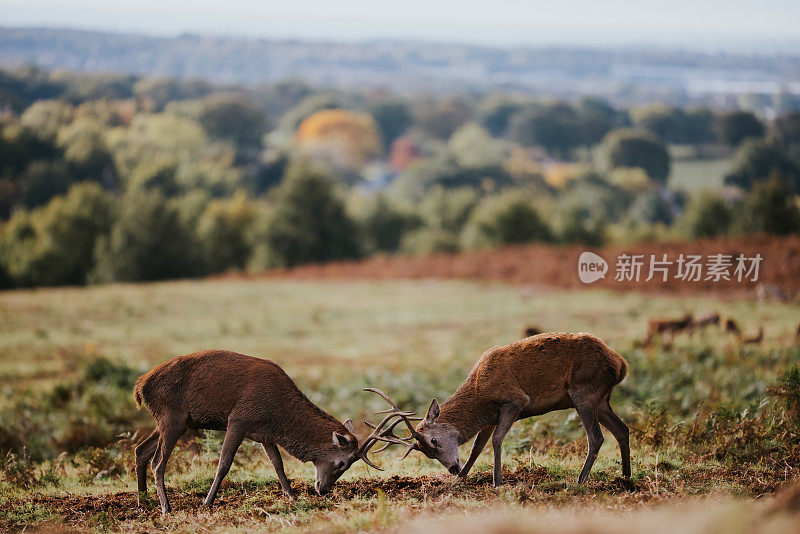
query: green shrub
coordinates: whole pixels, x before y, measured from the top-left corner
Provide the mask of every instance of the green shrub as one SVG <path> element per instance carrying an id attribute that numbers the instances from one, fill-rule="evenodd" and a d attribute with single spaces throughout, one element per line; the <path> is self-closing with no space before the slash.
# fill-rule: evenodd
<path id="1" fill-rule="evenodd" d="M 256 209 L 252 202 L 247 200 L 244 193 L 239 193 L 234 198 L 226 200 L 214 200 L 210 202 L 198 220 L 196 231 L 200 248 L 205 258 L 204 262 L 207 272 L 214 273 L 222 272 L 228 269 L 243 269 L 252 254 L 251 243 L 247 240 L 250 230 L 256 219 Z"/>
<path id="2" fill-rule="evenodd" d="M 666 183 L 670 172 L 671 163 L 670 156 L 665 145 L 660 139 L 649 132 L 629 129 L 611 131 L 604 139 L 602 143 L 602 151 L 605 155 L 609 169 L 621 167 L 642 168 L 652 180 L 662 183 Z"/>
<path id="3" fill-rule="evenodd" d="M 121 281 L 144 281 L 193 276 L 202 273 L 201 256 L 192 232 L 182 221 L 177 208 L 170 204 L 158 190 L 147 191 L 142 190 L 129 193 L 121 201 L 121 209 L 110 230 L 110 235 L 101 237 L 95 248 L 96 265 L 90 275 L 91 279 L 98 282 Z"/>
<path id="4" fill-rule="evenodd" d="M 792 189 L 789 183 L 776 174 L 770 180 L 756 184 L 746 198 L 742 207 L 737 223 L 740 229 L 746 233 L 753 233 L 762 232 L 775 235 L 785 235 L 800 232 L 800 211 L 795 201 Z"/>
<path id="5" fill-rule="evenodd" d="M 712 193 L 703 193 L 692 198 L 686 209 L 676 222 L 677 227 L 682 234 L 691 239 L 716 237 L 728 233 L 733 219 L 733 212 L 719 195 Z"/>
<path id="6" fill-rule="evenodd" d="M 458 235 L 454 233 L 435 228 L 424 227 L 410 232 L 403 237 L 400 248 L 403 253 L 415 255 L 426 255 L 436 253 L 454 253 L 460 250 L 460 245 Z"/>
<path id="7" fill-rule="evenodd" d="M 743 143 L 736 151 L 732 168 L 724 177 L 725 184 L 738 186 L 746 190 L 751 189 L 757 182 L 767 180 L 774 174 L 779 174 L 788 182 L 794 194 L 800 194 L 800 166 L 794 161 L 781 149 L 763 140 L 752 139 Z"/>
<path id="8" fill-rule="evenodd" d="M 639 194 L 635 198 L 629 209 L 628 214 L 629 218 L 636 222 L 651 224 L 657 223 L 670 224 L 673 219 L 673 214 L 670 205 L 657 190 L 650 190 Z"/>
<path id="9" fill-rule="evenodd" d="M 98 184 L 84 183 L 72 187 L 66 196 L 54 198 L 49 204 L 30 212 L 18 211 L 5 227 L 0 241 L 1 261 L 5 270 L 16 285 L 39 285 L 84 284 L 93 265 L 94 251 L 97 242 L 105 236 L 112 221 L 113 200 Z"/>
<path id="10" fill-rule="evenodd" d="M 363 201 L 353 215 L 360 230 L 362 249 L 365 253 L 385 252 L 389 253 L 397 251 L 404 236 L 410 231 L 418 227 L 421 223 L 420 217 L 409 210 L 398 207 L 391 202 L 383 194 L 377 194 Z"/>
<path id="11" fill-rule="evenodd" d="M 606 240 L 606 225 L 604 219 L 592 215 L 590 211 L 579 206 L 574 206 L 570 208 L 559 210 L 557 224 L 558 228 L 557 239 L 560 243 L 579 244 L 595 247 L 602 246 Z"/>
<path id="12" fill-rule="evenodd" d="M 533 207 L 530 201 L 521 198 L 516 194 L 508 194 L 484 200 L 473 213 L 464 231 L 463 240 L 467 248 L 475 249 L 536 241 L 550 242 L 553 238 L 551 230 Z"/>
<path id="13" fill-rule="evenodd" d="M 360 253 L 355 224 L 346 213 L 344 204 L 335 190 L 334 181 L 305 164 L 299 163 L 290 167 L 282 183 L 276 190 L 272 212 L 260 240 L 267 252 L 264 267 L 289 267 L 304 263 L 320 262 L 357 257 Z"/>

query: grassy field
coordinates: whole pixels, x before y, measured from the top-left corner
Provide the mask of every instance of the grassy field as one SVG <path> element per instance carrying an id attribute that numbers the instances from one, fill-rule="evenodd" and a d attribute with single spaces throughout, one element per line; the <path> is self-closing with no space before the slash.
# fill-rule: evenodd
<path id="1" fill-rule="evenodd" d="M 799 475 L 800 451 L 797 410 L 800 405 L 800 375 L 791 371 L 800 356 L 794 333 L 799 317 L 797 305 L 692 296 L 660 296 L 592 290 L 558 291 L 535 287 L 463 281 L 370 281 L 211 280 L 153 284 L 0 292 L 0 450 L 13 450 L 2 458 L 0 488 L 0 529 L 17 529 L 36 524 L 94 530 L 143 531 L 329 530 L 345 532 L 371 530 L 470 530 L 577 532 L 635 531 L 664 513 L 688 522 L 685 531 L 706 531 L 734 525 L 732 532 L 796 532 L 797 516 L 766 513 L 771 494 Z M 224 348 L 276 360 L 314 401 L 339 418 L 372 419 L 381 402 L 360 388 L 378 385 L 404 406 L 422 413 L 433 396 L 445 400 L 485 349 L 517 339 L 528 324 L 550 331 L 590 331 L 628 358 L 630 373 L 614 394 L 615 409 L 632 428 L 635 491 L 628 492 L 620 480 L 619 453 L 609 434 L 587 486 L 573 484 L 585 455 L 586 440 L 574 412 L 555 413 L 517 423 L 505 441 L 504 460 L 509 484 L 496 490 L 489 485 L 490 447 L 485 451 L 468 481 L 458 482 L 438 465 L 418 455 L 400 463 L 394 450 L 380 455 L 385 474 L 357 463 L 325 498 L 312 495 L 313 467 L 287 458 L 287 473 L 301 494 L 295 501 L 284 498 L 263 451 L 246 442 L 221 491 L 219 505 L 209 512 L 200 505 L 212 480 L 221 441 L 219 432 L 186 437 L 170 462 L 166 481 L 176 513 L 162 519 L 153 500 L 141 511 L 135 505 L 131 446 L 153 423 L 148 413 L 136 410 L 129 387 L 138 374 L 174 355 L 209 348 Z M 749 335 L 764 327 L 764 343 L 746 346 L 716 328 L 676 338 L 670 346 L 640 347 L 648 319 L 716 310 L 737 320 Z"/>

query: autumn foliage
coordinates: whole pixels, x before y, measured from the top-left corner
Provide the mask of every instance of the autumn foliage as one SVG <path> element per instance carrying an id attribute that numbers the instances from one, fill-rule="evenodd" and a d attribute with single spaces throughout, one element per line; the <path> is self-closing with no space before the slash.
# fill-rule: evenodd
<path id="1" fill-rule="evenodd" d="M 372 157 L 377 156 L 381 150 L 381 142 L 376 123 L 371 115 L 340 109 L 328 109 L 316 112 L 303 121 L 298 128 L 296 134 L 296 140 L 301 147 L 310 152 L 330 157 L 343 166 L 358 167 Z"/>

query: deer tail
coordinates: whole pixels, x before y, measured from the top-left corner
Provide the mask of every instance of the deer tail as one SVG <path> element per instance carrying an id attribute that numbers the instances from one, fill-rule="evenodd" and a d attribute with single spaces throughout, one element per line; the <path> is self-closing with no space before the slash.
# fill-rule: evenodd
<path id="1" fill-rule="evenodd" d="M 142 389 L 144 381 L 141 376 L 135 384 L 133 389 L 134 397 L 137 407 L 137 409 L 140 409 L 143 401 L 142 393 Z"/>
<path id="2" fill-rule="evenodd" d="M 620 356 L 619 359 L 620 366 L 617 370 L 616 382 L 615 385 L 620 383 L 627 376 L 628 366 L 627 362 L 624 358 Z"/>

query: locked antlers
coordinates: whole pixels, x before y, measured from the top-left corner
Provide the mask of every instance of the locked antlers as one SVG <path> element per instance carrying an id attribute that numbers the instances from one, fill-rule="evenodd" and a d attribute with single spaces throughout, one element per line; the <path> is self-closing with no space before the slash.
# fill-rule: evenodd
<path id="1" fill-rule="evenodd" d="M 380 452 L 394 444 L 402 445 L 408 448 L 401 459 L 405 459 L 416 446 L 409 442 L 419 435 L 414 428 L 411 421 L 418 421 L 422 419 L 415 416 L 414 412 L 400 410 L 396 405 L 387 395 L 377 388 L 364 388 L 363 390 L 375 393 L 383 398 L 392 408 L 375 412 L 377 414 L 387 414 L 377 426 L 365 421 L 364 422 L 367 426 L 373 429 L 372 433 L 366 438 L 358 451 L 358 456 L 374 469 L 382 470 L 368 459 L 367 453 L 378 441 L 386 444 L 375 452 Z M 410 432 L 410 436 L 400 437 L 394 434 L 394 429 L 400 422 L 404 422 Z"/>

